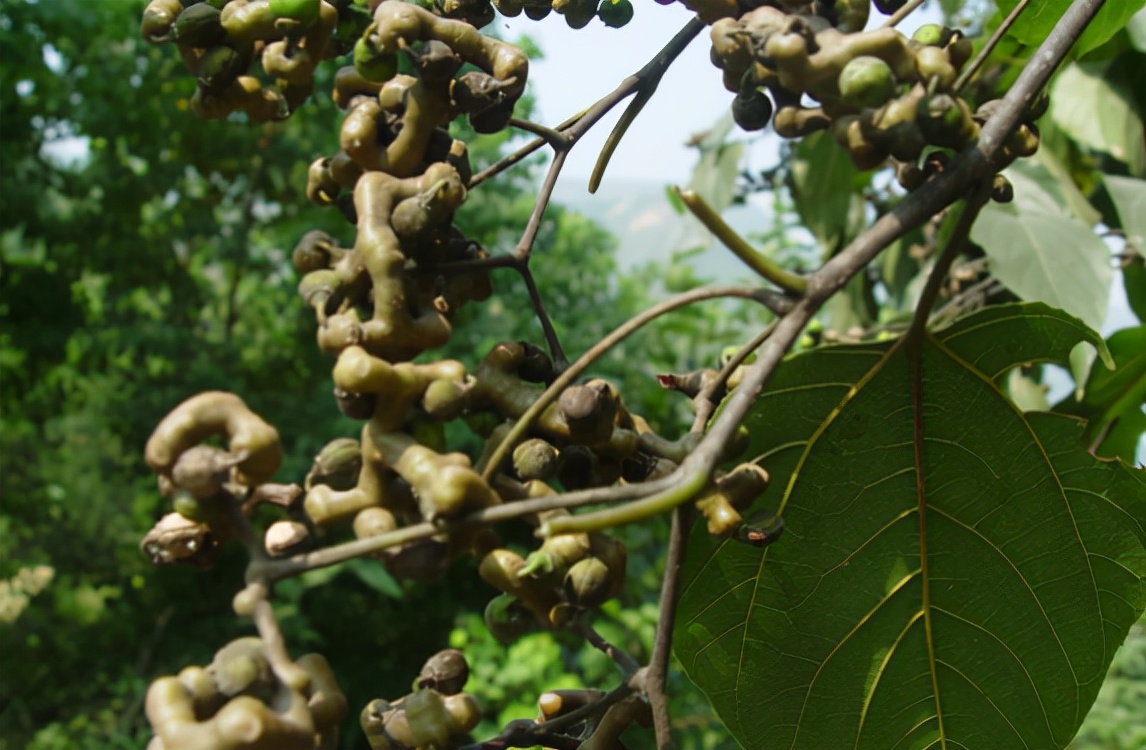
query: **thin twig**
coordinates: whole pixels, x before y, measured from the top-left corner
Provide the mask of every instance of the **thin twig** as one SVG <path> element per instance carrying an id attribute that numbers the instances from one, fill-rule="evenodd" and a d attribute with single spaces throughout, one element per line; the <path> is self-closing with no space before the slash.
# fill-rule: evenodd
<path id="1" fill-rule="evenodd" d="M 472 177 L 466 187 L 471 190 L 483 182 L 499 174 L 506 169 L 518 163 L 547 144 L 549 142 L 544 138 L 538 138 L 531 141 L 512 153 L 500 159 Z M 587 110 L 582 110 L 564 121 L 553 129 L 562 133 L 577 122 L 584 115 Z"/>
<path id="2" fill-rule="evenodd" d="M 541 528 L 545 533 L 572 533 L 602 528 L 602 514 L 628 510 L 615 518 L 631 522 L 671 509 L 685 500 L 683 488 L 699 491 L 706 485 L 729 442 L 777 366 L 819 308 L 884 249 L 964 194 L 976 181 L 996 171 L 1004 142 L 1100 6 L 1104 0 L 1076 0 L 1021 72 L 994 115 L 983 125 L 978 142 L 957 155 L 943 172 L 930 179 L 927 189 L 914 191 L 897 204 L 892 212 L 882 217 L 808 278 L 808 293 L 777 324 L 772 336 L 762 345 L 756 362 L 749 366 L 739 386 L 732 393 L 702 441 L 668 478 L 676 480 L 678 489 L 662 491 L 630 503 L 623 508 L 556 519 Z"/>
<path id="3" fill-rule="evenodd" d="M 268 558 L 253 562 L 248 568 L 247 579 L 263 581 L 268 585 L 305 572 L 376 554 L 388 548 L 470 526 L 489 525 L 559 509 L 570 509 L 590 505 L 622 502 L 671 487 L 676 480 L 671 475 L 641 484 L 626 484 L 593 488 L 498 505 L 468 515 L 456 524 L 444 529 L 429 522 L 414 524 L 383 534 L 354 540 L 286 558 L 274 559 Z"/>
<path id="4" fill-rule="evenodd" d="M 609 642 L 588 623 L 583 623 L 579 629 L 581 634 L 592 646 L 608 656 L 620 666 L 627 678 L 633 675 L 641 666 L 633 656 Z"/>
<path id="5" fill-rule="evenodd" d="M 965 67 L 953 84 L 953 91 L 961 92 L 981 66 L 985 62 L 999 42 L 1029 4 L 1029 0 L 1020 0 L 987 41 L 983 47 Z"/>
<path id="6" fill-rule="evenodd" d="M 990 196 L 991 184 L 990 179 L 984 179 L 960 208 L 953 228 L 942 253 L 936 261 L 928 277 L 917 304 L 914 316 L 906 336 L 910 346 L 918 346 L 921 342 L 940 290 L 956 258 L 966 247 L 972 225 Z"/>
<path id="7" fill-rule="evenodd" d="M 522 278 L 525 285 L 536 315 L 542 328 L 555 369 L 559 372 L 566 368 L 568 361 L 552 321 L 546 310 L 544 301 L 529 267 L 529 258 L 519 259 L 515 266 Z"/>
<path id="8" fill-rule="evenodd" d="M 724 364 L 717 374 L 711 381 L 704 385 L 693 401 L 695 405 L 695 414 L 693 428 L 694 432 L 701 432 L 715 408 L 714 395 L 727 381 L 731 374 L 749 358 L 773 333 L 777 323 L 773 322 L 768 325 Z"/>
<path id="9" fill-rule="evenodd" d="M 498 447 L 491 455 L 483 474 L 483 479 L 489 481 L 496 470 L 532 425 L 535 419 L 588 367 L 611 348 L 639 329 L 661 316 L 679 308 L 700 301 L 718 298 L 737 297 L 747 299 L 760 299 L 760 289 L 739 285 L 721 285 L 692 290 L 666 300 L 648 309 L 627 321 L 598 342 L 562 373 L 520 417 Z"/>
<path id="10" fill-rule="evenodd" d="M 782 268 L 754 248 L 729 225 L 722 218 L 699 194 L 691 190 L 685 190 L 675 187 L 675 191 L 690 212 L 729 250 L 757 274 L 786 292 L 798 297 L 804 293 L 806 286 L 803 278 Z"/>
<path id="11" fill-rule="evenodd" d="M 889 17 L 881 26 L 888 28 L 895 27 L 911 13 L 920 7 L 926 0 L 910 0 L 907 3 Z"/>
<path id="12" fill-rule="evenodd" d="M 658 750 L 672 750 L 671 727 L 666 686 L 670 662 L 674 625 L 676 613 L 680 575 L 686 549 L 691 513 L 687 507 L 679 506 L 673 511 L 660 597 L 660 612 L 646 679 L 646 696 L 652 712 L 654 729 Z"/>
<path id="13" fill-rule="evenodd" d="M 636 96 L 627 108 L 609 135 L 599 155 L 590 178 L 588 189 L 590 193 L 595 193 L 600 184 L 609 161 L 624 134 L 656 91 L 663 76 L 672 63 L 706 26 L 697 18 L 693 18 L 678 32 L 662 50 L 639 71 L 621 84 L 618 90 L 623 89 L 631 80 L 635 86 Z"/>
<path id="14" fill-rule="evenodd" d="M 521 118 L 511 117 L 509 125 L 533 134 L 546 142 L 555 149 L 568 148 L 570 139 L 565 133 L 561 132 L 560 126 L 555 129 Z"/>

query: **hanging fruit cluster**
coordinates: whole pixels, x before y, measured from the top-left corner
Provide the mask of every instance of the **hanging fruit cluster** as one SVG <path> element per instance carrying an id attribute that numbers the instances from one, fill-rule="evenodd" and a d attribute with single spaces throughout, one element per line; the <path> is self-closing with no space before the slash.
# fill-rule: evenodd
<path id="1" fill-rule="evenodd" d="M 253 557 L 249 585 L 234 601 L 238 614 L 255 617 L 263 637 L 241 639 L 221 649 L 211 665 L 157 680 L 148 695 L 147 713 L 157 733 L 151 749 L 327 747 L 347 708 L 325 660 L 312 654 L 291 662 L 260 613 L 273 581 L 259 578 L 268 565 L 304 559 L 332 529 L 349 528 L 358 540 L 377 540 L 421 524 L 431 531 L 369 552 L 398 579 L 432 580 L 460 555 L 475 555 L 480 576 L 498 592 L 484 613 L 489 629 L 505 644 L 532 630 L 574 629 L 624 585 L 627 553 L 622 543 L 602 532 L 555 534 L 525 557 L 503 546 L 492 528 L 462 519 L 496 506 L 588 488 L 640 483 L 668 475 L 690 454 L 700 435 L 667 440 L 625 407 L 616 386 L 598 378 L 569 386 L 537 418 L 506 460 L 493 461 L 510 431 L 561 374 L 549 355 L 527 342 L 500 342 L 473 368 L 454 360 L 413 360 L 449 341 L 457 310 L 492 296 L 487 252 L 453 224 L 473 179 L 466 144 L 450 135 L 449 124 L 463 116 L 479 134 L 508 128 L 527 81 L 530 62 L 519 48 L 478 31 L 496 15 L 542 17 L 553 10 L 578 29 L 597 15 L 609 26 L 625 25 L 634 12 L 628 0 L 240 0 L 150 0 L 140 27 L 145 40 L 175 44 L 197 84 L 190 108 L 201 117 L 274 121 L 290 116 L 312 92 L 319 62 L 343 57 L 330 94 L 344 113 L 336 152 L 311 164 L 304 193 L 316 204 L 336 207 L 356 230 L 351 244 L 315 230 L 301 237 L 292 255 L 301 297 L 316 317 L 318 346 L 332 357 L 337 404 L 346 415 L 364 422 L 359 439 L 337 438 L 321 450 L 302 486 L 271 483 L 283 459 L 277 431 L 233 394 L 209 391 L 186 400 L 162 420 L 146 446 L 146 456 L 173 508 L 143 540 L 142 549 L 155 562 L 209 565 L 223 542 L 244 541 Z M 974 140 L 990 104 L 972 114 L 954 85 L 970 51 L 967 40 L 943 28 L 925 27 L 910 41 L 889 27 L 864 33 L 868 2 L 691 0 L 684 3 L 711 24 L 712 55 L 735 99 L 732 111 L 741 127 L 760 130 L 771 120 L 779 134 L 793 139 L 829 127 L 860 167 L 872 167 L 890 156 L 915 169 L 928 146 L 957 149 Z M 394 702 L 375 700 L 360 714 L 373 749 L 456 748 L 480 717 L 473 698 L 461 692 L 469 668 L 461 654 L 446 650 L 428 661 L 414 693 Z M 717 477 L 694 501 L 712 534 L 766 545 L 780 532 L 748 525 L 740 515 L 768 486 L 764 469 L 747 463 Z M 646 718 L 647 704 L 625 700 L 609 708 L 598 729 L 602 739 Z M 487 442 L 481 457 L 448 450 L 443 426 L 462 419 Z M 249 516 L 260 502 L 279 506 L 279 517 L 255 537 Z M 1013 157 L 1033 152 L 1038 137 L 1028 124 L 1008 144 Z M 539 526 L 567 512 L 533 514 Z M 696 393 L 681 375 L 676 391 Z"/>
<path id="2" fill-rule="evenodd" d="M 144 710 L 156 733 L 148 750 L 204 749 L 225 750 L 311 750 L 316 747 L 329 747 L 337 738 L 338 726 L 347 713 L 347 703 L 326 660 L 318 654 L 306 654 L 293 663 L 290 675 L 272 669 L 262 640 L 248 636 L 231 642 L 218 651 L 208 667 L 185 667 L 177 676 L 158 678 L 148 689 Z"/>
<path id="3" fill-rule="evenodd" d="M 776 133 L 785 138 L 798 138 L 827 129 L 860 169 L 871 169 L 891 158 L 897 162 L 901 182 L 907 189 L 915 189 L 931 171 L 943 167 L 945 151 L 930 160 L 927 155 L 941 149 L 957 152 L 973 142 L 998 102 L 987 102 L 974 110 L 960 95 L 960 74 L 973 52 L 972 42 L 957 31 L 932 24 L 921 26 L 910 39 L 889 25 L 863 31 L 868 18 L 868 2 L 822 3 L 800 0 L 779 0 L 773 3 L 751 3 L 755 8 L 742 14 L 718 3 L 694 3 L 720 15 L 711 25 L 711 61 L 722 70 L 724 87 L 736 94 L 731 108 L 736 123 L 745 130 L 761 130 L 771 122 Z M 1039 143 L 1034 121 L 1042 113 L 1035 109 L 1005 143 L 1005 162 L 1034 153 Z"/>

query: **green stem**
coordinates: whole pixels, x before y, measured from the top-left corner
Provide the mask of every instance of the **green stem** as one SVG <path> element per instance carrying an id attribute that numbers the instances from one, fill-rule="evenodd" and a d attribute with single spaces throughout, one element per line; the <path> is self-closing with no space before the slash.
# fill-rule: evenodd
<path id="1" fill-rule="evenodd" d="M 577 377 L 609 349 L 637 330 L 658 317 L 686 305 L 702 300 L 729 297 L 760 300 L 759 290 L 733 284 L 695 289 L 664 301 L 652 307 L 623 324 L 593 346 L 558 377 L 518 419 L 511 430 L 490 457 L 482 474 L 483 481 L 489 482 L 501 464 L 530 428 L 534 422 L 549 405 L 555 402 L 565 388 L 572 384 Z"/>
<path id="2" fill-rule="evenodd" d="M 999 42 L 1025 9 L 1030 0 L 1021 0 L 995 31 L 972 61 L 966 66 L 952 86 L 954 91 L 961 92 L 970 81 L 974 75 L 990 55 Z"/>
<path id="3" fill-rule="evenodd" d="M 654 58 L 635 74 L 622 82 L 615 94 L 625 89 L 629 83 L 637 83 L 636 95 L 609 135 L 598 157 L 591 175 L 588 188 L 590 193 L 595 193 L 599 186 L 611 157 L 623 136 L 655 92 L 666 71 L 692 40 L 696 38 L 705 27 L 704 23 L 694 18 L 685 25 Z"/>
<path id="4" fill-rule="evenodd" d="M 735 255 L 759 275 L 788 293 L 797 296 L 803 296 L 806 290 L 806 280 L 800 276 L 784 270 L 756 250 L 722 219 L 718 213 L 698 194 L 693 191 L 675 188 L 676 192 L 689 210 L 711 233 Z"/>
<path id="5" fill-rule="evenodd" d="M 538 534 L 545 537 L 571 533 L 586 533 L 644 520 L 655 515 L 667 512 L 696 497 L 708 484 L 710 475 L 702 470 L 687 474 L 685 481 L 666 490 L 626 504 L 591 513 L 556 517 L 548 520 L 540 526 Z"/>

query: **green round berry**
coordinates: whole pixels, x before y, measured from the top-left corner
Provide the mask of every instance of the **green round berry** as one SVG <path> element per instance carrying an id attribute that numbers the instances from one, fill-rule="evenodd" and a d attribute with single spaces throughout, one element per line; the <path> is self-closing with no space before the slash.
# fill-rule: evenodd
<path id="1" fill-rule="evenodd" d="M 354 48 L 353 63 L 356 70 L 366 80 L 374 82 L 384 82 L 389 80 L 397 74 L 398 66 L 398 58 L 396 53 L 382 53 L 377 50 L 363 37 L 357 41 Z"/>
<path id="2" fill-rule="evenodd" d="M 316 21 L 320 14 L 322 0 L 269 0 L 268 5 L 271 15 L 277 19 L 289 19 L 297 22 L 307 28 Z"/>
<path id="3" fill-rule="evenodd" d="M 750 132 L 764 129 L 772 117 L 773 107 L 771 100 L 763 92 L 756 90 L 738 93 L 732 102 L 732 111 L 733 119 L 740 128 Z"/>
<path id="4" fill-rule="evenodd" d="M 597 10 L 597 14 L 607 27 L 614 28 L 621 28 L 632 20 L 634 13 L 634 9 L 630 0 L 602 0 Z"/>
<path id="5" fill-rule="evenodd" d="M 838 77 L 838 86 L 841 97 L 848 104 L 861 107 L 880 107 L 896 94 L 896 79 L 890 66 L 881 59 L 873 56 L 857 56 L 847 63 Z"/>
<path id="6" fill-rule="evenodd" d="M 912 40 L 922 45 L 931 46 L 942 46 L 945 42 L 944 40 L 945 32 L 944 28 L 938 24 L 925 24 L 917 29 L 912 36 Z"/>
<path id="7" fill-rule="evenodd" d="M 186 519 L 199 522 L 205 522 L 207 515 L 207 510 L 201 502 L 191 493 L 185 490 L 176 490 L 171 497 L 173 510 Z"/>

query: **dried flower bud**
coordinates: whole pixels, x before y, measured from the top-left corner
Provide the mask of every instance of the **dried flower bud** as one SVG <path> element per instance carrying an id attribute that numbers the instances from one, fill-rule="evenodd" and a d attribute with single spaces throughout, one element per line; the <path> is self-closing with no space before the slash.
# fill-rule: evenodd
<path id="1" fill-rule="evenodd" d="M 287 554 L 310 538 L 310 532 L 304 524 L 294 521 L 276 521 L 268 527 L 264 536 L 264 545 L 268 554 L 275 557 Z"/>

